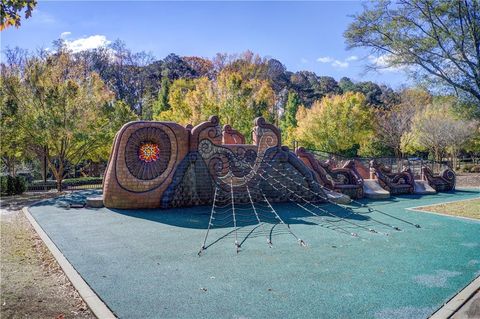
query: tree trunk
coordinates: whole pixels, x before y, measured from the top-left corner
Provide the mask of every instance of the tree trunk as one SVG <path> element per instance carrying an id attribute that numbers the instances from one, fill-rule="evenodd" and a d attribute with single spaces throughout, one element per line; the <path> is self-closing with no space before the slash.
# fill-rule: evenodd
<path id="1" fill-rule="evenodd" d="M 50 168 L 56 180 L 57 187 L 57 191 L 60 192 L 63 190 L 62 183 L 62 182 L 64 171 L 63 161 L 59 159 L 59 168 L 55 167 L 55 166 L 54 162 L 53 164 L 49 157 L 47 157 L 48 165 Z"/>
<path id="2" fill-rule="evenodd" d="M 60 192 L 63 190 L 62 183 L 63 176 L 64 172 L 63 164 L 61 163 L 59 167 L 58 171 L 56 175 L 57 187 L 57 191 Z"/>
<path id="3" fill-rule="evenodd" d="M 56 181 L 57 186 L 57 190 L 58 192 L 62 192 L 62 184 L 61 179 L 59 180 L 58 178 Z"/>

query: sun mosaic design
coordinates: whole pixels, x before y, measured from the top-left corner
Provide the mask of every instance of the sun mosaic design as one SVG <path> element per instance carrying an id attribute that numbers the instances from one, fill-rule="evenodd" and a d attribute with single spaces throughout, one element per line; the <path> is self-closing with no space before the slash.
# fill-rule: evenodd
<path id="1" fill-rule="evenodd" d="M 140 146 L 139 151 L 139 159 L 144 162 L 148 163 L 157 161 L 159 157 L 160 152 L 159 147 L 157 144 L 151 143 L 145 143 Z"/>

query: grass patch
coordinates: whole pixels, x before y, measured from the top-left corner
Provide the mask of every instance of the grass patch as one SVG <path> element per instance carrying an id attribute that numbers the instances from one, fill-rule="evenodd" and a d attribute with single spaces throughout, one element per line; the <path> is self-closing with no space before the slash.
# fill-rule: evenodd
<path id="1" fill-rule="evenodd" d="M 419 210 L 440 213 L 455 216 L 467 217 L 471 218 L 480 219 L 480 199 L 474 199 L 472 200 L 468 200 L 456 202 L 440 204 L 436 205 L 419 207 Z"/>

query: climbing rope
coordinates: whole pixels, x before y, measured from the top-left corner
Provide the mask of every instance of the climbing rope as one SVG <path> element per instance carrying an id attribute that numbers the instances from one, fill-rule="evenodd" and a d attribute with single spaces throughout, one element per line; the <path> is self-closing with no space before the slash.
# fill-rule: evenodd
<path id="1" fill-rule="evenodd" d="M 346 220 L 345 218 L 339 217 L 316 205 L 302 196 L 297 194 L 291 190 L 285 185 L 281 183 L 277 180 L 271 176 L 270 176 L 274 181 L 281 185 L 282 189 L 283 188 L 298 198 L 302 199 L 306 203 L 311 205 L 323 212 L 329 215 L 334 217 L 339 218 L 344 221 L 357 227 L 366 229 L 368 231 L 377 233 L 377 232 L 366 227 L 350 221 Z M 332 224 L 332 222 L 324 218 L 311 210 L 300 204 L 296 202 L 292 202 L 298 206 L 312 215 L 321 219 L 329 224 Z M 358 234 L 347 230 L 340 226 L 336 225 L 334 227 L 342 232 L 357 238 Z M 283 191 L 274 185 L 261 173 L 257 172 L 258 176 L 259 176 L 264 180 L 273 188 L 278 191 Z"/>
<path id="2" fill-rule="evenodd" d="M 272 243 L 271 238 L 268 237 L 266 233 L 265 228 L 258 215 L 257 210 L 253 202 L 250 191 L 248 185 L 246 186 L 247 192 L 251 206 L 254 213 L 258 222 L 258 224 L 262 226 L 262 230 L 265 235 L 267 242 L 271 249 L 272 246 Z"/>
<path id="3" fill-rule="evenodd" d="M 207 238 L 209 234 L 210 228 L 212 225 L 213 216 L 215 212 L 215 204 L 217 195 L 218 187 L 215 187 L 214 196 L 212 207 L 211 211 L 208 225 L 206 233 L 204 239 L 203 243 L 199 252 L 198 253 L 198 254 L 200 257 L 202 253 L 206 248 L 206 244 Z"/>
<path id="4" fill-rule="evenodd" d="M 321 197 L 330 203 L 341 207 L 347 210 L 352 214 L 364 215 L 360 213 L 354 212 L 352 208 L 336 203 L 328 198 L 328 196 L 322 197 L 322 195 L 314 191 L 283 173 L 267 162 L 265 161 L 261 161 L 282 176 L 288 179 L 297 185 Z M 421 228 L 421 226 L 408 221 L 403 219 L 389 214 L 377 209 L 369 207 L 368 205 L 352 199 L 350 201 L 362 207 L 367 208 L 369 212 L 377 212 L 385 215 L 408 224 L 412 225 L 417 228 Z M 370 217 L 371 220 L 378 223 L 391 228 L 398 231 L 402 231 L 399 227 L 386 223 Z M 324 190 L 331 191 L 327 188 L 316 181 L 312 179 L 313 183 L 314 183 Z M 290 171 L 291 169 L 287 168 L 286 170 Z"/>
<path id="5" fill-rule="evenodd" d="M 235 209 L 235 203 L 233 189 L 233 180 L 231 176 L 230 181 L 230 185 L 231 201 L 232 211 L 233 223 L 235 234 L 235 245 L 237 254 L 239 253 L 240 247 L 238 240 L 238 233 L 236 220 Z"/>

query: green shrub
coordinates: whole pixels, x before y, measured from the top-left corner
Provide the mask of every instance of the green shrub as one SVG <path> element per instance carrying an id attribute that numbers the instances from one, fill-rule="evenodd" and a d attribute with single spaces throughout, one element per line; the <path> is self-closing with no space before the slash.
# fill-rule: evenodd
<path id="1" fill-rule="evenodd" d="M 7 176 L 0 176 L 0 193 L 3 194 L 1 195 L 6 194 L 7 184 Z"/>
<path id="2" fill-rule="evenodd" d="M 27 188 L 27 184 L 26 179 L 24 176 L 16 176 L 14 179 L 14 184 L 15 194 L 21 194 L 25 192 Z"/>
<path id="3" fill-rule="evenodd" d="M 86 185 L 94 183 L 101 183 L 103 179 L 102 177 L 83 177 L 79 178 L 73 178 L 65 179 L 62 181 L 63 185 Z"/>
<path id="4" fill-rule="evenodd" d="M 21 194 L 25 191 L 27 187 L 25 178 L 21 176 L 11 177 L 13 176 L 8 175 L 6 176 L 1 176 L 0 178 L 1 192 L 2 195 L 17 195 Z"/>

